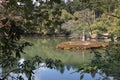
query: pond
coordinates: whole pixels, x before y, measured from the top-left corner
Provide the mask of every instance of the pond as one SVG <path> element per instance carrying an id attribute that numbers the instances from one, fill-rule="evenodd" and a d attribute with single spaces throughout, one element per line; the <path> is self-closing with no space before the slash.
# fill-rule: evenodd
<path id="1" fill-rule="evenodd" d="M 29 59 L 34 56 L 37 55 L 43 58 L 48 58 L 57 59 L 61 60 L 64 64 L 64 69 L 60 70 L 47 68 L 48 67 L 42 67 L 38 69 L 34 70 L 34 76 L 35 80 L 80 80 L 80 72 L 76 72 L 76 68 L 78 68 L 81 64 L 88 63 L 89 63 L 93 56 L 93 54 L 91 54 L 89 50 L 79 51 L 60 50 L 55 48 L 57 44 L 64 41 L 68 41 L 70 39 L 62 38 L 44 38 L 40 39 L 36 38 L 37 39 L 30 38 L 26 39 L 34 44 L 32 47 L 29 47 L 25 48 L 25 52 L 28 54 L 23 55 L 23 59 Z M 101 75 L 97 73 L 96 74 L 93 78 L 90 73 L 86 73 L 83 79 L 81 80 L 94 80 L 101 79 L 107 75 L 103 74 Z M 27 80 L 27 78 L 25 79 Z"/>
<path id="2" fill-rule="evenodd" d="M 31 80 L 80 80 L 81 72 L 76 72 L 77 68 L 79 68 L 82 64 L 89 63 L 90 63 L 91 59 L 93 58 L 93 54 L 89 52 L 91 51 L 89 50 L 60 50 L 55 48 L 57 44 L 58 44 L 65 41 L 69 41 L 69 39 L 65 38 L 25 38 L 27 39 L 23 39 L 29 41 L 34 45 L 32 46 L 30 46 L 26 47 L 24 51 L 27 53 L 25 54 L 23 54 L 21 60 L 18 62 L 22 62 L 21 63 L 26 60 L 31 59 L 35 56 L 36 56 L 36 55 L 41 57 L 45 59 L 46 58 L 50 58 L 54 60 L 57 59 L 57 60 L 61 60 L 64 65 L 63 68 L 57 69 L 51 69 L 44 66 L 44 63 L 41 63 L 42 67 L 38 68 L 33 71 L 35 73 L 32 75 L 34 79 Z M 99 74 L 100 70 L 99 72 L 95 74 L 96 75 L 92 77 L 92 74 L 88 73 L 85 73 L 85 74 L 82 80 L 101 80 L 105 77 L 107 76 L 103 73 L 104 74 Z M 18 74 L 12 72 L 8 74 L 12 76 L 15 78 L 18 78 L 16 77 L 20 76 L 24 77 L 24 80 L 29 80 L 24 72 L 22 75 L 22 73 Z M 1 74 L 4 70 L 7 71 L 7 69 L 1 68 L 0 67 L 0 72 Z M 17 80 L 10 77 L 8 77 L 8 80 Z M 113 80 L 112 77 L 108 77 L 111 79 L 109 80 Z M 1 75 L 0 73 L 0 79 L 1 77 L 2 73 Z M 10 69 L 9 67 L 8 70 Z"/>
<path id="3" fill-rule="evenodd" d="M 77 67 L 81 65 L 79 64 L 88 63 L 90 61 L 93 55 L 92 53 L 91 55 L 89 50 L 83 51 L 77 51 L 73 50 L 75 51 L 65 50 L 60 50 L 55 48 L 57 44 L 58 44 L 64 41 L 68 41 L 70 39 L 60 38 L 55 38 L 39 39 L 30 39 L 30 38 L 27 40 L 33 43 L 33 46 L 31 47 L 27 47 L 25 50 L 26 53 L 30 55 L 25 55 L 23 56 L 27 59 L 28 58 L 30 58 L 36 55 L 41 56 L 43 58 L 47 58 L 58 59 L 62 61 L 66 66 L 73 67 Z"/>

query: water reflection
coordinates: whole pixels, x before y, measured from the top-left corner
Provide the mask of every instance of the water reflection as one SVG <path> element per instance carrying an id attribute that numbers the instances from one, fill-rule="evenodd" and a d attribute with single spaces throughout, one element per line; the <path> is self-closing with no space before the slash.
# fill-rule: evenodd
<path id="1" fill-rule="evenodd" d="M 85 63 L 85 53 L 86 52 L 82 51 L 83 63 Z"/>
<path id="2" fill-rule="evenodd" d="M 32 43 L 33 41 L 34 46 L 30 47 L 29 47 L 25 49 L 26 53 L 30 54 L 28 55 L 23 55 L 23 57 L 25 57 L 27 59 L 36 55 L 43 57 L 41 58 L 46 58 L 59 59 L 65 64 L 69 66 L 76 67 L 77 67 L 84 63 L 89 63 L 91 58 L 92 58 L 93 54 L 90 54 L 90 51 L 86 51 L 82 52 L 83 51 L 73 51 L 63 50 L 55 49 L 55 46 L 60 43 L 64 41 L 67 41 L 67 39 L 61 38 L 63 39 L 54 38 L 56 39 L 52 38 L 53 39 L 49 38 L 47 39 L 27 39 L 30 40 Z"/>
<path id="3" fill-rule="evenodd" d="M 28 80 L 28 79 L 25 73 L 17 73 L 19 74 L 11 72 L 7 78 L 9 80 L 20 80 L 17 78 L 21 76 L 22 79 L 27 80 Z"/>
<path id="4" fill-rule="evenodd" d="M 64 67 L 60 68 L 52 69 L 45 67 L 45 64 L 43 63 L 41 63 L 39 68 L 38 68 L 32 71 L 35 73 L 31 75 L 32 80 L 80 80 L 81 72 L 76 72 L 76 68 L 71 67 L 64 65 Z M 101 70 L 98 70 L 98 71 L 94 76 L 90 73 L 84 73 L 84 76 L 82 80 L 105 80 L 103 79 L 107 77 L 108 79 L 109 80 L 114 80 L 113 77 L 109 76 L 106 76 L 105 73 L 102 73 Z M 18 76 L 19 78 L 20 76 L 25 80 L 29 80 L 25 73 L 17 73 L 11 72 L 7 78 L 9 80 L 18 80 Z M 23 64 L 24 61 L 26 61 L 22 58 L 19 62 L 18 60 L 19 63 Z M 1 72 L 0 77 L 1 79 L 2 77 L 2 68 L 0 68 L 0 74 Z"/>
<path id="5" fill-rule="evenodd" d="M 35 76 L 35 80 L 80 80 L 80 76 L 81 76 L 79 72 L 74 72 L 77 71 L 73 68 L 69 68 L 71 69 L 69 70 L 68 71 L 66 67 L 64 67 L 64 72 L 62 73 L 59 71 L 55 69 L 51 69 L 47 68 L 43 67 L 45 68 L 40 68 L 34 71 L 35 73 L 34 78 Z M 107 77 L 104 72 L 103 74 L 96 73 L 94 77 L 91 76 L 93 75 L 89 73 L 85 73 L 83 79 L 81 80 L 102 80 L 106 77 Z M 109 77 L 108 76 L 109 80 L 113 80 L 113 77 Z"/>
<path id="6" fill-rule="evenodd" d="M 76 72 L 76 68 L 80 66 L 81 64 L 85 63 L 89 63 L 89 62 L 92 57 L 92 53 L 91 55 L 89 51 L 67 51 L 59 50 L 55 49 L 56 44 L 60 43 L 61 42 L 67 40 L 61 39 L 29 39 L 32 43 L 33 41 L 34 46 L 26 48 L 25 50 L 27 54 L 23 55 L 23 58 L 18 62 L 22 64 L 23 64 L 24 60 L 31 59 L 36 55 L 43 57 L 41 58 L 46 58 L 59 59 L 66 65 L 62 68 L 51 69 L 46 67 L 45 66 L 42 62 L 41 65 L 43 65 L 39 68 L 34 70 L 34 74 L 32 74 L 32 78 L 34 78 L 31 80 L 80 80 L 80 72 Z M 101 75 L 100 76 L 97 72 L 94 77 L 89 73 L 85 73 L 85 74 L 82 80 L 97 80 L 99 78 L 103 78 L 103 75 L 106 76 L 105 74 Z M 8 77 L 8 80 L 16 80 L 17 77 L 20 76 L 24 77 L 24 80 L 29 80 L 26 75 L 25 73 L 17 73 L 19 74 L 11 72 L 10 75 L 11 76 L 16 77 L 13 79 L 14 78 Z M 0 74 L 1 72 L 0 76 L 1 78 L 2 73 L 2 68 L 0 68 Z M 3 70 L 7 70 L 8 69 L 3 69 Z"/>
<path id="7" fill-rule="evenodd" d="M 0 80 L 2 77 L 2 69 L 0 67 Z"/>
<path id="8" fill-rule="evenodd" d="M 33 77 L 34 75 L 34 80 L 80 80 L 80 75 L 81 77 L 80 72 L 74 72 L 77 70 L 73 68 L 70 68 L 69 71 L 65 65 L 64 69 L 64 71 L 62 74 L 59 70 L 53 69 L 51 69 L 46 67 L 42 67 L 38 69 L 34 70 L 35 75 L 34 73 Z M 106 76 L 105 73 L 101 73 L 101 75 L 98 71 L 98 73 L 96 73 L 94 77 L 93 77 L 91 73 L 85 73 L 83 79 L 81 80 L 103 80 L 107 77 L 108 79 L 109 80 L 113 80 L 113 77 L 110 76 Z"/>
<path id="9" fill-rule="evenodd" d="M 67 70 L 67 68 L 66 67 L 64 67 L 64 72 L 62 73 L 59 70 L 56 70 L 56 69 L 49 69 L 49 68 L 43 67 L 36 70 L 34 72 L 35 72 L 35 80 L 79 80 L 80 77 L 80 74 L 79 73 L 73 73 L 73 72 L 75 72 L 75 69 L 72 68 L 70 68 L 70 70 Z M 73 74 L 72 73 L 73 73 Z"/>
<path id="10" fill-rule="evenodd" d="M 36 79 L 34 80 L 79 80 L 80 78 L 80 73 L 78 73 L 76 72 L 75 71 L 76 71 L 76 67 L 78 67 L 82 64 L 84 63 L 88 63 L 90 60 L 92 56 L 93 55 L 88 52 L 90 51 L 75 51 L 61 50 L 55 49 L 55 46 L 60 43 L 64 41 L 66 41 L 68 40 L 63 38 L 59 39 L 49 38 L 47 39 L 27 39 L 30 40 L 32 43 L 33 41 L 34 46 L 32 47 L 27 48 L 26 51 L 26 52 L 30 54 L 28 56 L 24 55 L 24 56 L 26 59 L 36 55 L 38 55 L 44 58 L 60 59 L 65 65 L 64 68 L 55 69 L 51 69 L 44 67 L 38 69 L 34 71 L 35 73 L 35 75 L 34 75 Z M 75 73 L 73 73 L 73 72 L 75 72 Z"/>

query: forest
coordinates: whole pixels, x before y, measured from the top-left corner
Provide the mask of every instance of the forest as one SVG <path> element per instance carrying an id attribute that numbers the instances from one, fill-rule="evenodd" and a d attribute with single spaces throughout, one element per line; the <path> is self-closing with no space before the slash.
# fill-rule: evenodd
<path id="1" fill-rule="evenodd" d="M 95 36 L 96 34 L 95 39 L 102 38 L 102 39 L 106 39 L 106 35 L 109 40 L 109 44 L 110 46 L 104 49 L 102 53 L 96 50 L 92 49 L 91 48 L 91 52 L 95 54 L 93 58 L 89 64 L 84 64 L 77 68 L 77 72 L 83 71 L 83 73 L 85 72 L 89 72 L 93 74 L 93 76 L 98 69 L 104 70 L 102 71 L 106 73 L 106 74 L 114 76 L 116 80 L 120 80 L 120 68 L 119 70 L 120 64 L 120 50 L 119 52 L 120 45 L 120 41 L 119 43 L 120 37 L 120 1 L 118 0 L 76 0 L 64 2 L 64 0 L 45 0 L 47 1 L 40 0 L 36 0 L 36 3 L 31 0 L 0 0 L 0 67 L 4 71 L 0 72 L 0 80 L 8 80 L 8 75 L 9 77 L 11 72 L 18 73 L 24 73 L 28 76 L 28 80 L 34 80 L 32 75 L 34 70 L 40 67 L 39 64 L 43 62 L 45 62 L 47 67 L 52 68 L 63 68 L 63 64 L 61 60 L 56 59 L 56 60 L 49 58 L 44 59 L 40 56 L 34 56 L 33 58 L 26 60 L 23 65 L 17 62 L 18 61 L 19 61 L 23 54 L 25 54 L 24 48 L 30 46 L 32 47 L 34 44 L 26 40 L 25 41 L 23 40 L 27 37 L 32 37 L 37 36 L 38 38 L 49 37 L 68 37 L 73 39 L 77 39 L 82 37 L 82 31 L 85 30 L 87 36 L 91 39 Z M 21 77 L 23 76 L 18 76 L 16 80 L 25 80 Z M 82 80 L 82 79 L 84 75 L 80 76 L 80 80 Z M 104 80 L 109 80 L 106 76 Z M 102 56 L 102 54 L 103 53 L 106 55 Z"/>

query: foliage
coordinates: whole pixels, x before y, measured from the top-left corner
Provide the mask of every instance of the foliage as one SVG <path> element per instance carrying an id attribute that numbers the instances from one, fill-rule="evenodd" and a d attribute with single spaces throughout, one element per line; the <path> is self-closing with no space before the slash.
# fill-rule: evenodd
<path id="1" fill-rule="evenodd" d="M 58 8 L 57 4 L 61 3 L 60 2 L 60 0 L 52 0 L 45 2 L 41 0 L 34 3 L 33 2 L 32 0 L 25 0 L 27 1 L 19 0 L 10 0 L 10 2 L 6 2 L 4 6 L 4 7 L 6 10 L 5 14 L 9 14 L 9 17 L 13 17 L 11 18 L 17 17 L 21 17 L 22 19 L 21 27 L 22 26 L 24 26 L 25 33 L 39 33 L 43 35 L 50 34 L 60 33 L 61 29 L 61 25 L 63 22 L 64 21 L 60 18 L 61 14 L 61 10 Z"/>
<path id="2" fill-rule="evenodd" d="M 93 24 L 91 25 L 92 27 L 93 32 L 96 33 L 112 33 L 118 36 L 119 36 L 120 32 L 119 34 L 119 25 L 120 27 L 119 22 L 119 18 L 118 17 L 120 16 L 117 16 L 119 14 L 119 8 L 116 8 L 114 12 L 110 15 L 106 14 L 107 13 L 102 14 L 100 18 L 97 18 Z M 117 10 L 117 14 L 116 12 Z M 116 15 L 116 16 L 115 16 L 115 15 Z"/>
<path id="3" fill-rule="evenodd" d="M 63 65 L 61 61 L 59 60 L 47 59 L 49 58 L 44 59 L 38 56 L 36 56 L 30 59 L 22 61 L 24 62 L 19 62 L 18 64 L 17 60 L 13 61 L 13 63 L 14 65 L 10 67 L 11 66 L 9 66 L 2 68 L 3 70 L 1 79 L 3 80 L 8 79 L 12 78 L 10 79 L 20 80 L 24 80 L 23 74 L 25 74 L 27 76 L 28 80 L 34 80 L 34 70 L 39 69 L 41 67 L 47 67 L 52 69 L 55 68 L 59 69 L 60 67 L 62 70 L 63 66 Z M 16 76 L 14 76 L 9 73 L 19 74 Z"/>
<path id="4" fill-rule="evenodd" d="M 66 10 L 70 13 L 74 15 L 74 18 L 72 20 L 73 23 L 75 21 L 79 23 L 75 24 L 75 26 L 80 27 L 78 28 L 83 27 L 82 29 L 79 30 L 82 30 L 84 28 L 84 30 L 85 28 L 87 32 L 91 34 L 93 33 L 97 34 L 96 33 L 104 34 L 102 33 L 111 33 L 109 34 L 113 33 L 117 36 L 119 36 L 119 21 L 120 23 L 119 16 L 119 7 L 120 9 L 119 4 L 120 4 L 118 0 L 114 1 L 115 0 L 110 1 L 112 0 L 105 0 L 107 1 L 101 0 L 96 0 L 98 1 L 90 0 L 83 1 L 81 0 L 74 0 L 74 1 L 70 3 L 71 2 L 69 2 L 63 5 L 68 5 L 69 5 L 68 7 L 66 6 L 65 7 Z M 71 9 L 72 13 L 68 11 L 70 10 L 66 9 L 69 8 Z M 73 31 L 72 29 L 71 31 Z M 75 33 L 74 31 L 73 33 Z"/>
<path id="5" fill-rule="evenodd" d="M 12 3 L 7 3 L 10 5 L 6 5 L 7 11 L 8 12 L 13 16 L 22 16 L 24 22 L 21 24 L 24 26 L 26 34 L 27 33 L 38 33 L 42 35 L 52 35 L 64 33 L 66 34 L 66 30 L 62 29 L 61 25 L 64 21 L 66 22 L 70 19 L 79 21 L 78 27 L 80 24 L 83 28 L 84 26 L 86 30 L 90 32 L 87 33 L 102 33 L 106 32 L 110 33 L 114 33 L 118 35 L 120 33 L 116 33 L 116 31 L 119 26 L 116 26 L 116 24 L 119 24 L 119 20 L 115 19 L 114 19 L 112 13 L 115 16 L 119 17 L 119 1 L 117 0 L 116 1 L 112 0 L 105 0 L 107 1 L 101 0 L 96 0 L 98 1 L 90 0 L 84 0 L 86 1 L 80 0 L 74 0 L 73 2 L 69 2 L 65 3 L 62 1 L 61 2 L 58 0 L 57 1 L 51 0 L 46 2 L 39 0 L 38 1 L 34 3 L 30 0 L 23 1 L 21 0 L 18 7 L 17 0 L 13 0 Z M 82 15 L 77 15 L 87 9 L 89 9 L 89 11 L 87 12 L 85 12 L 84 16 Z M 110 18 L 113 19 L 114 21 L 111 21 Z M 113 26 L 115 26 L 116 29 L 115 30 Z M 116 20 L 118 21 L 116 22 L 115 20 Z M 26 5 L 23 4 L 25 3 Z M 16 12 L 15 10 L 16 8 Z M 74 13 L 74 17 L 73 15 Z M 100 18 L 100 22 L 99 20 Z M 117 32 L 119 32 L 118 30 Z"/>
<path id="6" fill-rule="evenodd" d="M 51 4 L 53 5 L 45 3 L 44 5 L 40 7 L 41 6 L 35 7 L 34 15 L 35 17 L 35 22 L 34 20 L 35 24 L 32 26 L 36 25 L 38 32 L 44 35 L 51 34 L 59 33 L 61 29 L 61 24 L 64 22 L 62 21 L 64 20 L 60 19 L 61 14 L 61 10 L 59 8 L 55 7 L 52 7 L 56 4 Z"/>
<path id="7" fill-rule="evenodd" d="M 37 32 L 43 35 L 61 33 L 62 29 L 61 28 L 61 24 L 63 23 L 63 19 L 72 19 L 72 14 L 76 15 L 75 16 L 75 20 L 80 20 L 81 18 L 76 11 L 81 11 L 87 9 L 89 9 L 88 14 L 84 17 L 82 16 L 83 21 L 81 21 L 78 25 L 80 26 L 76 28 L 79 29 L 83 29 L 83 27 L 81 28 L 81 25 L 86 27 L 85 28 L 88 30 L 87 26 L 89 26 L 89 28 L 92 34 L 92 29 L 95 30 L 99 30 L 95 32 L 104 32 L 115 33 L 118 37 L 120 33 L 119 29 L 120 25 L 119 14 L 120 14 L 119 7 L 120 9 L 119 4 L 120 4 L 119 0 L 105 0 L 107 1 L 101 0 L 75 0 L 71 3 L 67 3 L 65 4 L 60 2 L 60 0 L 53 0 L 47 1 L 45 2 L 41 0 L 37 0 L 39 4 L 35 3 L 34 4 L 32 0 L 8 0 L 10 1 L 4 0 L 6 1 L 1 4 L 0 5 L 0 55 L 0 66 L 4 68 L 9 67 L 7 73 L 6 72 L 4 73 L 3 71 L 3 80 L 8 76 L 10 72 L 14 72 L 14 71 L 18 73 L 20 72 L 28 74 L 29 77 L 31 77 L 32 70 L 36 69 L 34 63 L 35 65 L 37 60 L 39 64 L 41 62 L 41 58 L 40 57 L 36 57 L 31 60 L 25 61 L 24 64 L 20 65 L 23 68 L 16 69 L 17 65 L 15 65 L 20 58 L 21 57 L 21 53 L 24 53 L 24 47 L 32 45 L 28 42 L 19 42 L 20 38 L 23 33 L 28 33 Z M 91 67 L 86 68 L 86 64 L 85 66 L 83 65 L 81 69 L 82 69 L 89 72 L 96 70 L 96 68 L 102 68 L 107 74 L 108 72 L 115 73 L 112 71 L 118 72 L 119 75 L 119 67 L 120 65 L 116 63 L 120 63 L 119 56 L 119 44 L 115 44 L 117 45 L 112 45 L 113 47 L 108 50 L 105 51 L 106 55 L 102 56 L 98 51 L 92 51 L 95 53 L 95 57 L 94 57 L 90 66 Z M 56 60 L 54 61 L 50 59 L 46 59 L 45 62 L 47 64 L 46 66 L 51 68 L 55 68 L 55 66 L 59 66 L 60 61 Z M 61 16 L 61 12 L 62 14 L 63 18 L 62 20 Z M 18 79 L 22 79 L 20 75 Z M 62 7 L 65 6 L 65 11 Z M 61 8 L 60 5 L 63 5 Z M 60 11 L 63 9 L 63 12 Z M 91 10 L 92 11 L 94 12 L 92 14 Z M 90 19 L 95 19 L 93 20 Z M 58 64 L 55 63 L 57 62 Z M 66 17 L 67 14 L 67 18 Z"/>
<path id="8" fill-rule="evenodd" d="M 0 41 L 0 66 L 6 68 L 4 67 L 8 67 L 8 65 L 10 70 L 11 68 L 15 67 L 14 64 L 16 64 L 16 61 L 19 60 L 20 56 L 21 58 L 21 53 L 24 53 L 24 47 L 29 46 L 27 45 L 31 46 L 32 45 L 28 42 L 17 42 L 19 41 L 21 36 L 23 33 L 24 32 L 22 27 L 20 25 L 18 21 L 16 25 L 16 22 L 15 21 L 7 18 L 3 19 L 2 20 L 2 25 L 0 29 L 0 38 L 1 36 Z M 7 74 L 3 74 L 6 76 L 4 78 L 3 76 L 3 80 L 7 77 Z"/>
<path id="9" fill-rule="evenodd" d="M 67 21 L 73 18 L 72 14 L 68 13 L 65 9 L 62 9 L 62 11 L 61 18 L 66 21 Z"/>
<path id="10" fill-rule="evenodd" d="M 21 43 L 17 42 L 21 39 L 20 38 L 24 31 L 23 30 L 19 23 L 17 22 L 19 24 L 16 24 L 16 22 L 14 20 L 4 19 L 2 21 L 3 26 L 0 28 L 0 36 L 1 34 L 0 43 L 0 53 L 1 51 L 0 56 L 2 61 L 0 62 L 2 63 L 6 61 L 9 61 L 5 63 L 8 63 L 4 66 L 7 66 L 11 64 L 7 64 L 12 60 L 6 60 L 12 57 L 15 58 L 16 57 L 20 57 L 20 54 L 21 52 L 24 53 L 23 51 L 24 47 L 30 45 L 28 42 Z"/>
<path id="11" fill-rule="evenodd" d="M 99 18 L 96 19 L 95 22 L 91 25 L 92 26 L 92 29 L 94 33 L 106 33 L 108 31 L 108 29 L 106 28 L 111 27 L 111 23 L 112 21 L 109 20 L 110 18 L 109 17 L 111 17 L 104 14 Z M 109 18 L 109 19 L 106 18 Z M 109 29 L 109 30 L 111 30 Z"/>
<path id="12" fill-rule="evenodd" d="M 93 73 L 91 74 L 95 75 L 95 73 L 99 70 L 103 71 L 101 72 L 104 73 L 108 76 L 110 75 L 114 77 L 115 79 L 119 79 L 120 69 L 119 71 L 120 64 L 119 66 L 120 61 L 119 56 L 120 58 L 120 54 L 119 47 L 120 46 L 119 42 L 117 43 L 110 42 L 110 46 L 103 51 L 105 52 L 102 52 L 102 53 L 96 50 L 92 50 L 92 53 L 94 53 L 94 55 L 93 59 L 92 59 L 90 64 L 88 64 L 81 66 L 78 70 L 78 71 L 82 71 L 82 73 L 80 74 L 82 74 L 81 78 L 85 77 L 84 76 L 84 73 L 88 72 L 86 73 Z"/>
<path id="13" fill-rule="evenodd" d="M 33 57 L 33 58 L 29 60 L 26 60 L 22 63 L 24 64 L 19 64 L 20 71 L 19 69 L 16 73 L 25 73 L 27 76 L 29 80 L 33 80 L 34 79 L 33 74 L 34 76 L 34 70 L 35 70 L 41 67 L 47 67 L 52 69 L 53 68 L 63 68 L 63 65 L 61 61 L 59 60 L 47 59 L 49 58 L 44 59 L 38 56 L 37 56 Z M 43 64 L 45 65 L 42 65 Z"/>
<path id="14" fill-rule="evenodd" d="M 55 68 L 59 66 L 62 66 L 61 61 L 57 60 L 48 59 L 44 59 L 44 60 L 39 57 L 35 57 L 32 59 L 24 61 L 24 64 L 18 64 L 18 61 L 21 57 L 21 53 L 25 53 L 24 50 L 25 47 L 28 46 L 32 46 L 32 44 L 28 42 L 20 41 L 21 37 L 26 31 L 27 27 L 29 26 L 29 27 L 34 24 L 33 21 L 35 15 L 33 14 L 35 6 L 31 0 L 16 0 L 9 0 L 9 2 L 4 2 L 1 4 L 0 4 L 4 10 L 4 11 L 0 13 L 0 48 L 0 66 L 3 70 L 0 74 L 2 74 L 1 80 L 5 80 L 8 79 L 9 76 L 12 77 L 10 74 L 12 72 L 19 74 L 22 73 L 26 73 L 26 74 L 29 78 L 29 80 L 31 80 L 32 71 L 35 69 L 36 64 L 38 64 L 42 62 L 46 63 L 46 67 Z M 45 23 L 44 24 L 47 25 L 46 23 L 42 22 L 43 21 L 52 23 L 52 25 L 56 25 L 60 22 L 57 23 L 57 20 L 59 20 L 59 14 L 60 16 L 59 11 L 57 15 L 56 12 L 57 11 L 59 10 L 53 11 L 51 11 L 52 14 L 56 14 L 52 17 L 54 17 L 53 23 L 49 21 L 49 17 L 48 19 L 49 13 L 47 6 L 49 6 L 53 4 L 61 2 L 58 0 L 50 0 L 49 2 L 45 2 L 44 5 L 46 6 L 40 6 L 39 8 L 41 13 L 42 12 L 44 13 L 37 14 L 40 16 L 41 20 L 41 23 Z M 23 80 L 22 76 L 18 76 L 16 80 Z M 19 1 L 19 5 L 18 2 L 18 1 Z M 46 10 L 43 9 L 45 8 Z"/>

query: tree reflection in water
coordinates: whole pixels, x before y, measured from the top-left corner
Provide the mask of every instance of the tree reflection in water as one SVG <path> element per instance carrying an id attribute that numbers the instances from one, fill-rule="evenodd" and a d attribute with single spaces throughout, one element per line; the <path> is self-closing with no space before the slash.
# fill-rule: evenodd
<path id="1" fill-rule="evenodd" d="M 6 66 L 1 68 L 1 74 L 0 72 L 1 76 L 0 75 L 1 79 L 1 80 L 5 80 L 6 79 L 11 80 L 9 79 L 20 80 L 24 80 L 25 77 L 29 78 L 27 79 L 30 80 L 34 80 L 33 77 L 34 79 L 33 73 L 34 75 L 34 70 L 39 69 L 41 67 L 47 67 L 51 69 L 57 69 L 55 68 L 60 69 L 64 68 L 63 67 L 63 65 L 61 61 L 59 60 L 45 59 L 40 58 L 42 57 L 36 56 L 32 58 L 33 59 L 27 60 L 22 59 L 18 62 L 19 61 L 14 61 L 14 62 L 13 66 Z M 45 63 L 44 64 L 44 65 L 41 64 Z M 2 64 L 4 64 L 3 62 Z"/>
<path id="2" fill-rule="evenodd" d="M 76 69 L 68 66 L 63 65 L 61 62 L 62 61 L 57 60 L 47 59 L 42 59 L 41 57 L 37 56 L 29 60 L 19 59 L 21 60 L 14 62 L 18 64 L 14 64 L 14 67 L 6 66 L 8 67 L 0 68 L 0 76 L 1 80 L 6 80 L 4 79 L 13 80 L 71 80 L 75 79 L 76 80 L 80 80 L 80 76 L 82 76 L 82 72 L 76 72 Z M 105 73 L 99 72 L 102 70 L 99 70 L 93 77 L 92 74 L 88 72 L 84 73 L 84 76 L 82 80 L 95 80 L 99 79 L 103 80 L 103 79 L 108 76 L 106 76 Z M 109 77 L 110 80 L 112 80 L 112 77 Z"/>

